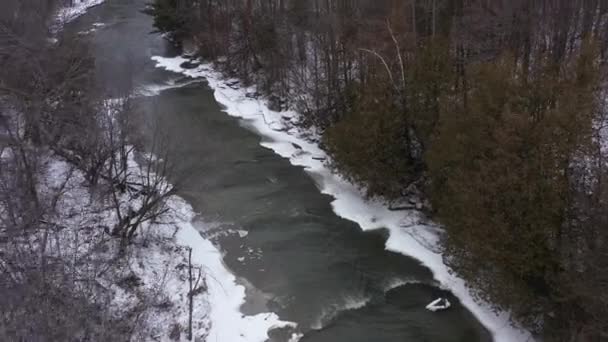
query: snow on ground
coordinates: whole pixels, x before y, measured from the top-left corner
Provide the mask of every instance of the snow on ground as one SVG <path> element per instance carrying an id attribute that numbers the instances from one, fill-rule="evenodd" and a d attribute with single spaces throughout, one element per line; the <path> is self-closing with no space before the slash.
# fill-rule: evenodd
<path id="1" fill-rule="evenodd" d="M 61 7 L 55 17 L 55 22 L 53 31 L 58 31 L 67 23 L 74 20 L 85 13 L 90 8 L 99 5 L 106 0 L 73 0 L 74 4 L 71 6 L 67 6 Z"/>
<path id="2" fill-rule="evenodd" d="M 237 285 L 235 276 L 224 266 L 222 253 L 214 246 L 210 240 L 203 238 L 199 231 L 192 224 L 195 214 L 191 206 L 184 200 L 177 196 L 173 196 L 168 200 L 169 214 L 162 220 L 168 224 L 156 224 L 152 227 L 157 234 L 169 238 L 168 233 L 177 229 L 173 243 L 180 248 L 184 248 L 192 250 L 192 263 L 201 267 L 205 282 L 205 289 L 203 293 L 205 306 L 201 308 L 199 301 L 198 312 L 198 322 L 199 331 L 194 336 L 204 337 L 204 341 L 255 342 L 264 342 L 269 338 L 268 332 L 274 328 L 296 327 L 295 323 L 281 321 L 275 313 L 261 313 L 250 316 L 243 315 L 240 311 L 241 305 L 245 303 L 245 286 Z M 188 283 L 184 280 L 175 282 L 173 287 L 169 287 L 168 293 L 172 294 L 179 293 L 179 298 L 174 298 L 170 301 L 180 303 L 187 303 L 184 296 Z M 130 160 L 131 168 L 140 168 L 134 160 Z M 161 324 L 167 325 L 167 320 L 157 320 Z M 141 263 L 149 266 L 149 258 Z M 187 315 L 182 314 L 181 320 L 187 319 Z"/>
<path id="3" fill-rule="evenodd" d="M 118 316 L 134 312 L 143 306 L 149 308 L 136 320 L 141 331 L 132 339 L 144 341 L 186 341 L 186 328 L 188 324 L 188 295 L 189 288 L 188 265 L 188 251 L 191 250 L 194 279 L 202 270 L 202 291 L 194 297 L 193 322 L 193 336 L 197 341 L 262 342 L 268 340 L 268 332 L 274 328 L 295 327 L 294 323 L 281 321 L 275 313 L 262 313 L 251 316 L 242 315 L 239 308 L 245 302 L 245 287 L 236 283 L 236 279 L 223 264 L 222 253 L 208 240 L 202 237 L 192 223 L 195 214 L 191 206 L 178 196 L 171 196 L 168 201 L 169 210 L 160 221 L 140 227 L 140 232 L 124 257 L 119 260 L 125 267 L 118 267 L 112 272 L 104 272 L 104 276 L 95 276 L 96 280 L 111 291 L 111 308 Z M 65 184 L 65 189 L 58 205 L 60 221 L 66 228 L 62 232 L 64 242 L 77 241 L 69 248 L 84 259 L 94 248 L 96 260 L 102 264 L 112 264 L 117 253 L 118 239 L 109 237 L 108 233 L 118 221 L 112 205 L 96 194 L 92 193 L 81 173 L 59 158 L 49 155 L 46 162 L 45 188 L 51 193 Z M 134 183 L 147 172 L 135 162 L 135 153 L 128 160 L 130 182 Z M 120 200 L 125 207 L 138 205 L 135 197 L 126 195 Z M 99 241 L 103 241 L 105 253 L 99 250 Z M 82 231 L 81 227 L 98 227 Z M 176 330 L 179 334 L 176 340 Z"/>
<path id="4" fill-rule="evenodd" d="M 463 280 L 451 273 L 449 268 L 443 263 L 441 254 L 437 252 L 439 228 L 430 224 L 420 223 L 425 219 L 417 211 L 392 211 L 384 204 L 379 201 L 367 200 L 361 190 L 336 173 L 332 173 L 324 163 L 328 156 L 310 137 L 317 136 L 313 130 L 304 130 L 293 125 L 298 119 L 298 114 L 292 111 L 278 112 L 269 110 L 266 102 L 255 98 L 256 91 L 255 87 L 241 88 L 236 80 L 227 80 L 209 64 L 203 64 L 193 69 L 186 69 L 180 66 L 190 60 L 182 57 L 169 58 L 153 57 L 158 67 L 194 78 L 206 78 L 215 95 L 216 100 L 224 106 L 227 114 L 242 119 L 263 137 L 261 145 L 290 160 L 293 165 L 302 166 L 313 178 L 322 192 L 334 197 L 332 204 L 335 213 L 344 218 L 358 223 L 363 230 L 386 228 L 391 232 L 385 247 L 389 250 L 404 254 L 419 260 L 432 271 L 436 280 L 444 287 L 454 293 L 461 301 L 493 335 L 497 342 L 528 341 L 534 340 L 530 333 L 519 327 L 515 327 L 510 324 L 508 312 L 494 313 L 490 304 L 475 299 Z"/>

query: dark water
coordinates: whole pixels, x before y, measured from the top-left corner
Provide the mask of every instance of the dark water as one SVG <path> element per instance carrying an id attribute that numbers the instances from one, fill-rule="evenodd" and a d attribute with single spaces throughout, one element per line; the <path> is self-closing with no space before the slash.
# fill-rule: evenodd
<path id="1" fill-rule="evenodd" d="M 172 180 L 179 184 L 180 194 L 201 214 L 197 225 L 205 236 L 212 238 L 225 253 L 225 263 L 248 288 L 248 303 L 241 308 L 246 314 L 271 310 L 278 313 L 282 319 L 297 322 L 304 335 L 301 341 L 346 342 L 463 341 L 489 341 L 491 336 L 451 294 L 436 287 L 429 271 L 413 259 L 385 250 L 385 231 L 364 232 L 355 224 L 337 217 L 330 208 L 331 198 L 320 193 L 314 182 L 304 171 L 259 145 L 261 138 L 246 128 L 243 123 L 223 113 L 206 83 L 202 81 L 166 91 L 157 96 L 140 98 L 137 103 L 149 122 L 160 123 L 161 130 L 169 137 L 170 157 L 176 169 Z M 152 20 L 140 12 L 145 4 L 143 0 L 109 0 L 68 26 L 69 33 L 89 29 L 96 21 L 106 24 L 88 36 L 97 57 L 100 82 L 110 96 L 118 96 L 131 87 L 184 81 L 181 76 L 155 69 L 150 57 L 154 55 L 171 55 L 172 50 L 158 34 L 152 34 Z M 425 305 L 439 296 L 448 297 L 454 306 L 449 311 L 433 313 L 424 309 Z M 287 341 L 281 333 L 276 332 L 272 340 Z"/>

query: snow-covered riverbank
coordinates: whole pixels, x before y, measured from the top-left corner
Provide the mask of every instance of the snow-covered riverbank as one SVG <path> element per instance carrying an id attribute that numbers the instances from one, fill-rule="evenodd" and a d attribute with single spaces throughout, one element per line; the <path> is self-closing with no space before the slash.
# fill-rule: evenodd
<path id="1" fill-rule="evenodd" d="M 491 309 L 489 304 L 475 300 L 463 280 L 451 274 L 448 267 L 443 263 L 441 254 L 437 253 L 439 227 L 426 223 L 421 223 L 425 218 L 416 211 L 391 211 L 382 202 L 368 201 L 359 189 L 328 169 L 324 161 L 328 158 L 325 153 L 311 137 L 316 138 L 314 131 L 300 129 L 294 123 L 298 121 L 298 114 L 292 111 L 278 112 L 269 110 L 265 102 L 256 98 L 256 91 L 254 87 L 240 88 L 236 80 L 226 80 L 207 63 L 192 69 L 187 69 L 180 66 L 189 59 L 181 57 L 172 58 L 154 57 L 158 67 L 194 78 L 206 78 L 215 95 L 216 100 L 223 105 L 227 114 L 243 119 L 245 123 L 263 137 L 261 144 L 288 159 L 293 165 L 302 166 L 316 182 L 321 192 L 335 197 L 332 205 L 335 213 L 344 218 L 358 223 L 363 230 L 387 228 L 391 234 L 385 247 L 389 250 L 407 255 L 419 260 L 432 271 L 436 280 L 445 288 L 451 290 L 493 335 L 496 341 L 524 341 L 533 339 L 527 331 L 510 325 L 508 313 L 495 314 Z"/>
<path id="2" fill-rule="evenodd" d="M 222 253 L 208 240 L 202 237 L 192 223 L 195 215 L 190 205 L 178 196 L 169 197 L 167 205 L 169 210 L 158 222 L 144 225 L 122 259 L 114 259 L 118 251 L 118 239 L 107 236 L 102 229 L 82 230 L 82 226 L 113 227 L 118 220 L 112 207 L 91 191 L 81 173 L 59 158 L 51 155 L 47 159 L 44 176 L 49 189 L 57 188 L 65 182 L 65 189 L 58 206 L 63 226 L 62 240 L 71 246 L 74 255 L 86 255 L 91 252 L 89 247 L 102 241 L 104 248 L 94 247 L 105 252 L 95 252 L 95 260 L 117 260 L 122 266 L 95 278 L 112 293 L 111 309 L 118 317 L 131 312 L 141 312 L 136 324 L 134 340 L 185 341 L 189 318 L 188 301 L 189 284 L 188 267 L 188 253 L 192 251 L 192 265 L 196 273 L 201 269 L 202 281 L 201 292 L 194 297 L 193 322 L 193 337 L 209 341 L 252 342 L 263 342 L 267 340 L 269 330 L 282 327 L 293 327 L 292 323 L 281 321 L 275 313 L 262 313 L 251 316 L 243 315 L 239 310 L 245 299 L 245 287 L 237 284 L 235 278 L 225 266 L 222 260 Z M 130 173 L 134 179 L 146 172 L 131 158 L 129 163 Z M 120 200 L 125 205 L 137 205 L 126 196 Z M 68 243 L 75 238 L 76 244 Z"/>
<path id="3" fill-rule="evenodd" d="M 57 28 L 60 28 L 67 23 L 74 20 L 85 13 L 89 9 L 96 6 L 101 4 L 106 0 L 76 0 L 72 6 L 67 6 L 60 8 L 56 16 L 56 22 Z"/>
<path id="4" fill-rule="evenodd" d="M 194 216 L 191 206 L 180 198 L 175 197 L 170 200 L 170 205 L 181 213 L 181 219 L 178 224 L 179 228 L 176 237 L 176 244 L 192 248 L 192 260 L 202 267 L 207 286 L 207 290 L 204 295 L 208 304 L 208 313 L 209 329 L 206 333 L 206 341 L 255 342 L 263 342 L 267 340 L 269 330 L 284 327 L 296 327 L 293 323 L 281 321 L 275 313 L 262 313 L 252 316 L 243 315 L 240 311 L 240 307 L 245 301 L 245 287 L 236 283 L 236 278 L 224 265 L 221 252 L 208 240 L 202 237 L 201 235 L 191 223 Z"/>
<path id="5" fill-rule="evenodd" d="M 108 308 L 116 317 L 128 317 L 128 324 L 134 324 L 131 341 L 186 341 L 189 316 L 190 259 L 196 283 L 200 269 L 200 291 L 194 291 L 192 316 L 193 340 L 202 341 L 250 342 L 262 342 L 267 340 L 269 331 L 275 328 L 294 327 L 294 323 L 281 321 L 275 313 L 261 313 L 254 315 L 243 315 L 239 309 L 245 301 L 245 287 L 238 284 L 235 277 L 224 264 L 222 252 L 209 240 L 203 237 L 192 222 L 196 214 L 188 203 L 178 196 L 170 196 L 167 201 L 167 212 L 153 222 L 147 222 L 137 229 L 138 233 L 124 252 L 119 252 L 120 238 L 108 235 L 120 220 L 114 209 L 115 203 L 88 186 L 83 174 L 61 158 L 49 152 L 45 164 L 46 172 L 42 177 L 52 190 L 67 182 L 59 204 L 59 220 L 65 227 L 62 232 L 63 240 L 73 253 L 75 259 L 77 255 L 93 257 L 99 264 L 112 264 L 110 271 L 89 275 L 105 289 L 103 295 L 109 297 Z M 60 8 L 54 17 L 52 31 L 56 33 L 64 29 L 65 25 L 86 13 L 88 9 L 102 4 L 105 0 L 76 0 L 73 6 Z M 156 160 L 151 156 L 141 156 L 135 151 L 129 148 L 129 181 L 133 184 L 145 184 L 145 178 L 150 176 L 145 165 Z M 124 212 L 140 205 L 138 190 L 129 188 L 118 200 Z M 80 33 L 93 33 L 94 29 L 106 25 L 102 23 L 95 23 L 92 29 Z M 110 109 L 119 100 L 112 100 L 107 102 Z M 153 91 L 144 96 L 154 96 L 159 92 Z M 79 240 L 93 241 L 95 245 L 90 242 L 83 244 Z"/>

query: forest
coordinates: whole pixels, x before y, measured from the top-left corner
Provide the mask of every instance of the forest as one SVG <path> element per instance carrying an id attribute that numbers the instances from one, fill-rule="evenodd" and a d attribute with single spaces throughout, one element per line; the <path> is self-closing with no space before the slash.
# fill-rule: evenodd
<path id="1" fill-rule="evenodd" d="M 185 51 L 214 62 L 225 74 L 257 87 L 276 109 L 294 109 L 303 115 L 300 124 L 323 132 L 323 147 L 332 155 L 330 165 L 367 192 L 367 196 L 395 203 L 415 193 L 425 197 L 424 210 L 445 228 L 441 243 L 445 262 L 470 285 L 477 296 L 513 313 L 513 318 L 547 341 L 598 341 L 608 339 L 608 193 L 606 159 L 606 59 L 608 51 L 608 0 L 154 0 L 147 12 L 154 15 L 156 30 L 165 33 Z"/>
<path id="2" fill-rule="evenodd" d="M 133 167 L 137 147 L 142 152 L 145 137 L 132 128 L 142 118 L 128 96 L 131 87 L 125 84 L 122 90 L 112 89 L 113 98 L 107 99 L 111 89 L 104 88 L 95 58 L 87 41 L 80 36 L 52 30 L 65 18 L 53 18 L 58 8 L 64 8 L 61 1 L 3 0 L 0 15 L 0 293 L 0 341 L 112 341 L 141 340 L 154 329 L 146 321 L 165 299 L 158 290 L 146 288 L 130 263 L 138 258 L 135 252 L 142 249 L 141 235 L 146 235 L 146 244 L 155 244 L 142 230 L 168 212 L 166 201 L 176 190 L 164 180 L 169 170 L 168 162 L 156 162 L 138 152 L 142 168 Z M 116 305 L 116 290 L 134 291 L 132 305 L 123 299 L 121 308 Z M 161 139 L 154 139 L 153 151 L 162 158 Z M 180 261 L 180 249 L 170 256 Z"/>

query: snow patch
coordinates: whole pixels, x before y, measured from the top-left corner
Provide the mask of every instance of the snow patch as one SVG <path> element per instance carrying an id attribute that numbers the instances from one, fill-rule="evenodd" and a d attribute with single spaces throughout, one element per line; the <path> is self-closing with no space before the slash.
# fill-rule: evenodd
<path id="1" fill-rule="evenodd" d="M 193 337 L 198 341 L 261 342 L 268 340 L 268 331 L 277 328 L 297 328 L 295 323 L 283 321 L 274 313 L 260 313 L 256 315 L 243 315 L 239 309 L 245 302 L 245 287 L 237 284 L 235 276 L 224 266 L 222 253 L 194 227 L 196 215 L 191 207 L 184 199 L 173 195 L 167 201 L 168 212 L 159 221 L 140 227 L 137 239 L 129 250 L 132 255 L 127 258 L 130 270 L 135 275 L 136 289 L 140 286 L 147 289 L 165 309 L 148 311 L 138 321 L 144 323 L 148 328 L 138 340 L 169 341 L 168 335 L 173 323 L 178 323 L 184 330 L 188 321 L 188 299 L 189 283 L 187 278 L 188 250 L 192 250 L 192 264 L 196 269 L 200 268 L 204 284 L 202 293 L 194 297 L 193 320 Z M 110 228 L 118 221 L 115 213 L 102 201 L 95 200 L 82 174 L 60 159 L 53 157 L 48 160 L 44 188 L 55 189 L 70 175 L 68 186 L 58 205 L 66 232 L 76 231 L 80 227 L 96 224 Z M 127 312 L 135 308 L 143 300 L 132 291 L 128 291 L 113 278 L 106 285 L 112 292 L 112 311 Z M 130 179 L 135 185 L 144 168 L 136 163 L 135 153 L 129 154 L 128 165 Z M 119 202 L 136 206 L 132 198 L 126 197 Z M 3 152 L 1 158 L 11 157 L 7 152 Z M 103 229 L 96 229 L 95 232 L 102 233 Z"/>
<path id="2" fill-rule="evenodd" d="M 265 138 L 261 145 L 290 160 L 293 165 L 302 166 L 315 180 L 321 192 L 333 196 L 332 207 L 336 214 L 344 218 L 358 223 L 363 230 L 388 229 L 390 235 L 386 245 L 387 250 L 404 254 L 419 260 L 433 272 L 435 280 L 443 287 L 449 289 L 477 318 L 493 335 L 497 342 L 530 341 L 534 339 L 529 332 L 518 326 L 513 326 L 510 322 L 510 314 L 504 311 L 497 313 L 493 311 L 490 304 L 476 299 L 463 280 L 452 273 L 444 263 L 438 247 L 440 228 L 423 222 L 425 217 L 415 211 L 391 211 L 383 202 L 366 199 L 359 188 L 327 168 L 324 162 L 328 157 L 315 141 L 319 137 L 314 128 L 305 131 L 291 124 L 297 121 L 299 114 L 293 111 L 276 112 L 269 109 L 265 101 L 246 94 L 257 94 L 255 87 L 236 87 L 234 80 L 224 80 L 222 74 L 214 70 L 212 64 L 202 64 L 193 69 L 184 69 L 179 65 L 190 60 L 183 57 L 168 58 L 155 56 L 151 58 L 157 62 L 157 67 L 193 78 L 205 78 L 214 93 L 216 100 L 226 107 L 224 111 L 229 115 L 246 120 L 247 124 Z"/>
<path id="3" fill-rule="evenodd" d="M 55 32 L 59 30 L 66 24 L 76 19 L 85 13 L 88 9 L 99 5 L 106 0 L 76 0 L 75 3 L 71 6 L 62 7 L 56 15 L 55 20 L 54 30 Z"/>

